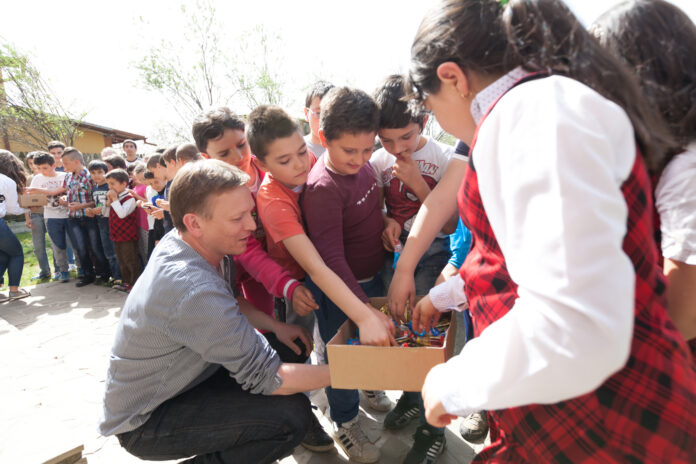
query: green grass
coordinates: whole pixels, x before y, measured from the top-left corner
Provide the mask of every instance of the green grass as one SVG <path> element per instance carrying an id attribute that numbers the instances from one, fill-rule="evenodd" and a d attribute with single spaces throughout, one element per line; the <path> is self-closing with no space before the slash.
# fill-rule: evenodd
<path id="1" fill-rule="evenodd" d="M 40 269 L 32 241 L 32 234 L 31 231 L 17 234 L 17 238 L 20 240 L 24 253 L 24 266 L 20 283 L 20 287 L 49 282 L 50 280 L 48 279 L 40 281 L 30 281 L 31 277 L 38 275 L 40 273 Z M 46 250 L 48 257 L 49 266 L 53 273 L 53 255 L 48 236 L 46 236 Z M 5 279 L 5 283 L 8 283 L 7 279 Z"/>

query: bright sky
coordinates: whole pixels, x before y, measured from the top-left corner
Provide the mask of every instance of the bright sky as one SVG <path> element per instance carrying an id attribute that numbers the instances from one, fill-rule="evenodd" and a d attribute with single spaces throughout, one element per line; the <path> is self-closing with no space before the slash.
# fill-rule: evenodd
<path id="1" fill-rule="evenodd" d="M 87 111 L 86 121 L 146 135 L 152 139 L 162 121 L 176 119 L 161 96 L 139 89 L 133 64 L 153 43 L 153 38 L 164 37 L 169 38 L 179 30 L 179 0 L 122 0 L 118 2 L 98 0 L 24 0 L 11 2 L 2 7 L 2 25 L 0 36 L 31 56 L 35 64 L 65 105 L 77 111 Z M 339 85 L 346 84 L 362 88 L 370 93 L 382 78 L 390 73 L 407 71 L 411 41 L 424 14 L 437 0 L 308 0 L 291 2 L 283 0 L 255 0 L 251 1 L 214 1 L 224 28 L 236 34 L 260 24 L 282 37 L 283 59 L 280 65 L 288 83 L 288 111 L 301 115 L 305 88 L 314 80 L 321 77 Z M 587 25 L 619 0 L 564 0 Z M 688 14 L 696 21 L 696 0 L 671 0 Z M 231 41 L 224 45 L 233 48 L 237 45 Z M 141 147 L 139 151 L 149 151 L 149 147 Z"/>

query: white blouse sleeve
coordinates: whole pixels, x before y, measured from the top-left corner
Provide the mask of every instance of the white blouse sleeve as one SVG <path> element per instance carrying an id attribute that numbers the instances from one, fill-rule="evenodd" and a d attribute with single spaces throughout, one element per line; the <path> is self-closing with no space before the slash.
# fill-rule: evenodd
<path id="1" fill-rule="evenodd" d="M 439 285 L 432 288 L 429 292 L 430 299 L 433 305 L 438 311 L 442 312 L 454 310 L 461 311 L 468 309 L 468 303 L 464 289 L 464 281 L 458 273 Z"/>
<path id="2" fill-rule="evenodd" d="M 628 209 L 620 188 L 635 160 L 634 134 L 629 119 L 619 107 L 581 84 L 559 76 L 522 84 L 505 95 L 480 129 L 474 157 L 483 205 L 507 263 L 511 279 L 518 284 L 518 298 L 511 310 L 466 345 L 460 355 L 432 369 L 425 383 L 438 393 L 448 413 L 463 415 L 480 410 L 492 410 L 536 403 L 551 404 L 593 391 L 627 362 L 632 337 L 635 277 L 632 264 L 621 248 L 626 230 Z"/>
<path id="3" fill-rule="evenodd" d="M 656 199 L 656 207 L 659 213 L 662 238 L 662 254 L 666 258 L 692 265 L 696 265 L 696 144 L 691 144 L 686 151 L 676 156 L 666 167 L 658 181 L 655 193 Z"/>
<path id="4" fill-rule="evenodd" d="M 2 201 L 0 201 L 0 217 L 4 217 L 7 215 L 21 215 L 28 211 L 20 206 L 18 202 L 18 194 L 16 188 L 16 183 L 9 177 L 2 175 L 0 178 L 0 195 L 2 195 Z"/>

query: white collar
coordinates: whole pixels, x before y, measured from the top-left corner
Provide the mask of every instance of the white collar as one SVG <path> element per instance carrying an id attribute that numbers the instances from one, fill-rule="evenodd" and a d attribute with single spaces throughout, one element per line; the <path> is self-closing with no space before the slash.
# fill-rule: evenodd
<path id="1" fill-rule="evenodd" d="M 510 89 L 521 79 L 530 72 L 519 66 L 504 75 L 494 82 L 486 87 L 477 94 L 473 100 L 471 106 L 471 113 L 477 125 L 488 110 L 500 96 Z"/>

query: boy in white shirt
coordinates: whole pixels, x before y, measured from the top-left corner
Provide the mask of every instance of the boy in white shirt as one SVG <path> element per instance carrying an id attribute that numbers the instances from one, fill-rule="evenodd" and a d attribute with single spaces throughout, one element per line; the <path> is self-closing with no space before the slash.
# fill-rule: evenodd
<path id="1" fill-rule="evenodd" d="M 69 282 L 69 271 L 66 236 L 68 216 L 68 208 L 59 204 L 58 198 L 65 193 L 64 181 L 66 176 L 66 172 L 57 172 L 54 157 L 47 153 L 41 152 L 33 157 L 33 162 L 39 172 L 33 178 L 30 186 L 27 190 L 28 193 L 46 194 L 48 200 L 44 210 L 44 217 L 51 242 L 56 265 L 60 274 L 60 282 Z"/>

